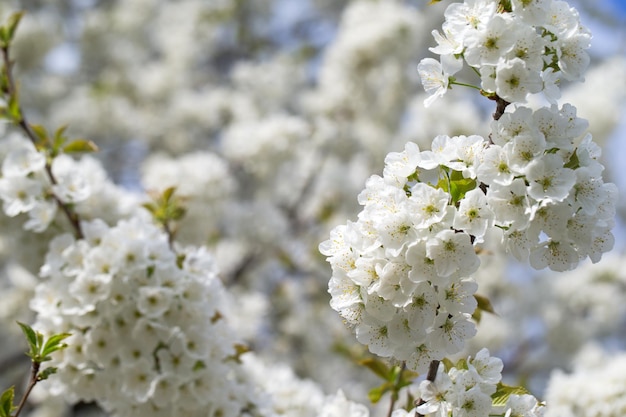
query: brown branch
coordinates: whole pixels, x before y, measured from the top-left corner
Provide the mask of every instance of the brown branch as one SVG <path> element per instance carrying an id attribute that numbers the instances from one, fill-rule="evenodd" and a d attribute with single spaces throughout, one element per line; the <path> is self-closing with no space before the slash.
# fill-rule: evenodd
<path id="1" fill-rule="evenodd" d="M 429 370 L 427 374 L 426 380 L 429 381 L 434 382 L 436 377 L 440 362 L 439 360 L 432 360 L 429 366 Z M 416 401 L 416 406 L 419 406 L 427 402 L 420 398 L 419 401 Z M 425 417 L 425 416 L 417 412 L 417 409 L 415 412 L 415 417 Z"/>
<path id="2" fill-rule="evenodd" d="M 496 96 L 492 99 L 495 100 L 497 105 L 495 113 L 492 115 L 494 120 L 499 120 L 500 118 L 504 113 L 507 106 L 511 103 L 503 99 L 496 95 L 494 95 Z"/>
<path id="3" fill-rule="evenodd" d="M 41 363 L 33 360 L 31 370 L 31 375 L 27 389 L 20 402 L 18 406 L 15 415 L 12 417 L 18 417 L 24 407 L 29 396 L 32 390 L 39 380 L 38 376 L 40 368 Z"/>
<path id="4" fill-rule="evenodd" d="M 10 58 L 9 46 L 1 47 L 2 56 L 6 70 L 7 88 L 3 93 L 9 97 L 9 101 L 18 99 L 18 93 L 12 71 L 13 63 Z M 65 203 L 55 194 L 51 193 L 57 205 L 66 216 L 74 230 L 76 238 L 81 239 L 84 237 L 80 224 L 80 220 L 76 212 L 73 211 L 69 205 Z M 23 131 L 32 143 L 36 146 L 39 140 L 26 119 L 22 108 L 18 101 L 17 106 L 19 116 L 19 120 L 13 120 Z M 52 185 L 56 185 L 58 183 L 52 171 L 51 162 L 46 158 L 45 171 Z"/>

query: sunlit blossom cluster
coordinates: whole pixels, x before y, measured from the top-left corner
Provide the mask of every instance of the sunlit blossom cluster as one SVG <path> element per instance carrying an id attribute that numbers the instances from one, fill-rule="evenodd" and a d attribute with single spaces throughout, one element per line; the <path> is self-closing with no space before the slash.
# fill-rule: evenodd
<path id="1" fill-rule="evenodd" d="M 527 374 L 531 384 L 569 361 L 587 339 L 603 337 L 616 345 L 623 322 L 622 275 L 568 276 L 512 288 L 507 253 L 537 269 L 570 270 L 586 259 L 597 262 L 612 246 L 617 187 L 604 182 L 599 148 L 586 133 L 583 106 L 558 105 L 562 83 L 583 80 L 591 37 L 575 10 L 562 0 L 465 0 L 449 2 L 442 31 L 434 31 L 436 60 L 427 58 L 417 67 L 429 99 L 416 91 L 414 67 L 439 9 L 402 1 L 311 1 L 295 10 L 284 1 L 182 0 L 169 4 L 139 0 L 107 3 L 50 1 L 30 5 L 13 49 L 25 114 L 48 128 L 69 123 L 69 133 L 92 138 L 103 150 L 98 156 L 121 184 L 113 184 L 95 157 L 55 155 L 0 127 L 0 281 L 1 303 L 0 361 L 7 370 L 11 352 L 23 349 L 3 335 L 18 317 L 46 334 L 70 332 L 69 347 L 54 357 L 59 372 L 37 387 L 57 396 L 34 405 L 33 416 L 67 414 L 70 403 L 100 408 L 110 416 L 367 417 L 371 414 L 395 417 L 542 417 L 545 407 L 521 388 L 500 397 L 502 362 L 480 348 L 506 346 L 511 375 Z M 572 374 L 554 373 L 545 398 L 552 403 L 552 414 L 625 415 L 621 355 L 576 366 Z M 600 67 L 597 83 L 576 93 L 586 99 L 596 139 L 613 132 L 625 86 L 620 82 L 625 60 L 618 57 L 619 67 Z M 147 199 L 140 187 L 153 196 L 171 186 L 186 215 L 160 229 L 140 205 Z M 372 359 L 370 370 L 348 364 L 365 350 L 349 337 L 320 286 L 330 271 L 315 249 L 333 226 L 356 216 L 356 220 L 335 228 L 319 247 L 331 264 L 330 303 L 368 351 L 391 360 Z M 359 404 L 376 384 L 372 368 L 400 370 L 405 366 L 421 375 L 411 381 L 385 377 L 383 398 L 369 407 Z M 487 112 L 456 86 L 454 100 L 437 100 L 465 77 L 474 77 L 484 105 L 497 107 L 495 121 L 485 122 Z M 447 358 L 461 354 L 479 327 L 489 333 L 468 348 L 476 355 L 453 365 Z M 69 231 L 66 210 L 77 215 L 85 237 L 60 235 Z M 443 360 L 432 380 L 422 381 L 434 360 Z M 490 299 L 498 315 L 475 310 Z M 19 4 L 12 0 L 0 6 L 0 15 Z M 13 375 L 1 373 L 0 392 Z M 61 39 L 59 27 L 68 27 L 71 39 Z M 545 98 L 552 106 L 535 108 Z M 529 335 L 528 324 L 542 329 Z"/>
<path id="2" fill-rule="evenodd" d="M 373 176 L 367 181 L 365 190 L 359 195 L 359 203 L 364 206 L 358 221 L 335 227 L 329 239 L 320 245 L 320 251 L 327 256 L 334 272 L 329 284 L 332 306 L 355 331 L 357 339 L 377 355 L 405 360 L 410 369 L 425 371 L 430 361 L 460 351 L 466 339 L 475 334 L 475 327 L 469 317 L 477 306 L 473 295 L 478 287 L 470 277 L 480 264 L 468 232 L 457 233 L 454 228 L 470 230 L 480 240 L 493 220 L 493 213 L 488 211 L 482 191 L 469 192 L 460 211 L 452 204 L 449 192 L 435 186 L 441 174 L 445 176 L 448 169 L 440 166 L 441 160 L 435 152 L 420 152 L 416 144 L 408 143 L 405 152 L 388 154 L 383 177 Z M 449 138 L 451 150 L 462 143 L 469 144 L 480 138 L 455 137 Z M 468 216 L 464 209 L 467 204 L 480 204 L 475 215 Z"/>
<path id="3" fill-rule="evenodd" d="M 591 34 L 580 22 L 578 12 L 563 0 L 519 1 L 502 2 L 493 0 L 467 0 L 462 3 L 452 3 L 446 10 L 442 33 L 433 30 L 433 35 L 438 45 L 430 50 L 441 56 L 440 61 L 430 58 L 423 59 L 418 68 L 425 87 L 430 96 L 426 101 L 427 105 L 445 93 L 450 86 L 451 78 L 466 64 L 476 70 L 480 76 L 482 91 L 492 93 L 509 102 L 525 102 L 528 94 L 543 92 L 546 98 L 554 104 L 560 96 L 559 80 L 580 81 L 589 63 L 589 57 L 586 51 L 590 45 Z"/>
<path id="4" fill-rule="evenodd" d="M 66 204 L 73 204 L 83 201 L 89 197 L 91 190 L 82 176 L 73 175 L 75 161 L 64 155 L 57 157 L 49 168 L 56 181 L 52 183 L 46 171 L 46 155 L 36 150 L 34 146 L 24 138 L 17 137 L 9 141 L 9 150 L 2 162 L 0 182 L 0 197 L 3 201 L 3 209 L 5 214 L 11 218 L 22 213 L 28 214 L 29 220 L 24 223 L 24 229 L 39 232 L 44 231 L 54 219 L 57 211 L 57 202 L 55 198 Z"/>
<path id="5" fill-rule="evenodd" d="M 357 221 L 338 227 L 331 232 L 331 239 L 319 245 L 321 252 L 327 256 L 334 272 L 329 285 L 331 305 L 355 330 L 357 339 L 376 354 L 405 360 L 411 369 L 424 370 L 430 360 L 458 352 L 466 339 L 474 335 L 475 329 L 470 317 L 477 305 L 473 297 L 477 287 L 470 277 L 480 265 L 475 247 L 484 241 L 487 229 L 500 228 L 503 246 L 512 254 L 539 269 L 546 267 L 560 271 L 574 269 L 581 259 L 589 257 L 595 262 L 613 246 L 612 229 L 616 187 L 601 180 L 602 166 L 598 161 L 599 149 L 587 135 L 577 147 L 573 144 L 586 125 L 576 117 L 574 107 L 566 105 L 560 111 L 555 107 L 535 111 L 521 106 L 492 124 L 492 143 L 479 136 L 439 136 L 432 142 L 432 151 L 420 151 L 417 145 L 408 142 L 403 152 L 388 154 L 382 177 L 372 175 L 358 201 L 364 207 Z"/>
<path id="6" fill-rule="evenodd" d="M 446 371 L 444 364 L 440 364 L 434 381 L 425 380 L 420 385 L 420 395 L 424 403 L 417 407 L 416 411 L 423 415 L 443 417 L 447 416 L 482 417 L 492 415 L 503 415 L 507 417 L 540 417 L 544 415 L 545 407 L 541 404 L 530 394 L 511 394 L 502 405 L 492 405 L 492 397 L 496 392 L 501 379 L 503 364 L 499 358 L 491 357 L 486 349 L 481 349 L 474 358 L 468 358 L 462 366 L 452 367 Z"/>
<path id="7" fill-rule="evenodd" d="M 521 261 L 529 260 L 534 268 L 541 269 L 547 266 L 556 271 L 570 270 L 576 267 L 581 259 L 589 258 L 598 263 L 602 254 L 613 248 L 614 238 L 611 232 L 614 222 L 617 189 L 613 183 L 604 183 L 602 176 L 604 168 L 599 161 L 601 151 L 588 134 L 580 138 L 586 127 L 586 121 L 576 117 L 576 109 L 566 103 L 560 110 L 555 106 L 534 111 L 524 107 L 517 107 L 492 123 L 491 144 L 485 149 L 477 175 L 479 181 L 487 187 L 486 198 L 495 215 L 495 225 L 503 230 L 503 244 L 508 251 Z"/>
<path id="8" fill-rule="evenodd" d="M 66 233 L 54 239 L 41 271 L 44 280 L 36 289 L 31 307 L 38 315 L 37 326 L 46 332 L 71 332 L 70 347 L 56 360 L 60 372 L 48 387 L 53 394 L 61 394 L 69 400 L 95 401 L 114 415 L 171 415 L 174 411 L 188 415 L 240 416 L 243 407 L 253 403 L 250 397 L 254 391 L 246 383 L 244 378 L 238 378 L 239 366 L 236 357 L 237 340 L 220 307 L 226 300 L 226 294 L 215 274 L 212 257 L 203 249 L 174 252 L 168 244 L 166 235 L 146 218 L 134 218 L 110 227 L 99 220 L 83 224 L 85 240 L 76 240 Z"/>
<path id="9" fill-rule="evenodd" d="M 609 349 L 605 350 L 598 345 L 591 343 L 582 349 L 576 358 L 572 371 L 567 373 L 557 369 L 552 374 L 546 390 L 546 400 L 549 406 L 546 411 L 546 417 L 574 416 L 581 417 L 601 416 L 606 417 L 616 417 L 626 415 L 626 400 L 623 395 L 626 390 L 626 380 L 623 375 L 626 370 L 626 355 L 623 351 L 615 352 Z"/>

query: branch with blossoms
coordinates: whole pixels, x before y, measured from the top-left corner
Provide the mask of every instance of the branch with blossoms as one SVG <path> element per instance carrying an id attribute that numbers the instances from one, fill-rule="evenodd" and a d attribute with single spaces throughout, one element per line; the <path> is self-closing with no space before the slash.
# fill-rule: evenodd
<path id="1" fill-rule="evenodd" d="M 597 263 L 602 254 L 612 249 L 616 186 L 603 182 L 599 148 L 585 132 L 587 124 L 570 104 L 557 107 L 560 80 L 581 81 L 588 62 L 589 31 L 581 25 L 577 11 L 561 1 L 526 2 L 522 1 L 468 0 L 447 6 L 442 32 L 432 32 L 438 46 L 430 49 L 441 56 L 439 61 L 427 57 L 417 67 L 427 94 L 426 107 L 455 85 L 472 86 L 497 104 L 488 140 L 478 136 L 436 136 L 430 150 L 421 151 L 415 143 L 407 143 L 403 152 L 387 154 L 382 176 L 372 175 L 358 199 L 363 208 L 356 221 L 335 228 L 319 250 L 327 256 L 333 272 L 329 285 L 331 305 L 354 331 L 357 339 L 376 355 L 405 362 L 408 368 L 421 374 L 432 368 L 419 390 L 420 399 L 414 412 L 400 411 L 393 417 L 408 415 L 511 415 L 534 416 L 542 406 L 522 388 L 506 387 L 500 383 L 502 362 L 485 351 L 453 365 L 445 357 L 461 352 L 467 340 L 477 333 L 472 316 L 478 308 L 477 285 L 472 276 L 480 266 L 480 247 L 495 236 L 508 253 L 536 269 L 573 270 L 586 257 Z M 457 81 L 454 76 L 467 64 L 480 78 L 480 87 Z M 523 105 L 530 94 L 542 93 L 551 106 L 534 110 Z"/>
<path id="2" fill-rule="evenodd" d="M 65 135 L 65 126 L 58 129 L 50 136 L 43 126 L 32 124 L 28 121 L 21 106 L 18 88 L 13 75 L 14 63 L 11 58 L 11 45 L 24 12 L 20 12 L 12 14 L 6 24 L 0 27 L 0 49 L 2 56 L 2 66 L 0 72 L 0 91 L 4 105 L 0 107 L 0 117 L 7 119 L 19 128 L 33 146 L 24 145 L 21 149 L 17 149 L 7 156 L 3 164 L 0 182 L 0 197 L 4 202 L 4 211 L 9 216 L 15 216 L 21 213 L 28 213 L 30 219 L 24 228 L 38 232 L 45 230 L 54 218 L 57 208 L 61 210 L 71 225 L 77 238 L 83 238 L 79 217 L 73 208 L 74 204 L 85 199 L 88 195 L 85 191 L 84 182 L 81 178 L 73 175 L 69 172 L 66 158 L 60 155 L 96 151 L 97 147 L 90 141 L 83 139 L 70 140 Z M 37 180 L 37 176 L 46 176 L 49 186 L 42 186 L 42 182 Z"/>
<path id="3" fill-rule="evenodd" d="M 31 344 L 33 368 L 26 394 L 15 411 L 12 388 L 2 395 L 2 417 L 17 417 L 36 383 L 54 371 L 57 375 L 48 389 L 74 402 L 92 402 L 115 415 L 129 415 L 138 413 L 171 415 L 181 408 L 194 415 L 206 415 L 208 406 L 215 416 L 230 412 L 255 414 L 258 402 L 256 387 L 245 372 L 241 356 L 248 350 L 229 325 L 226 316 L 228 296 L 216 274 L 214 260 L 205 248 L 182 248 L 175 244 L 176 223 L 186 212 L 172 186 L 141 207 L 137 201 L 126 219 L 114 210 L 112 226 L 97 216 L 93 180 L 88 174 L 99 167 L 84 154 L 78 161 L 69 155 L 96 150 L 95 144 L 84 140 L 67 141 L 62 127 L 51 137 L 42 126 L 29 124 L 19 104 L 9 51 L 21 14 L 17 13 L 0 30 L 0 40 L 5 62 L 1 78 L 5 104 L 2 115 L 21 128 L 23 133 L 7 141 L 9 150 L 1 166 L 0 189 L 4 212 L 12 218 L 24 212 L 30 216 L 22 228 L 36 232 L 48 231 L 59 207 L 70 221 L 73 233 L 60 233 L 52 238 L 39 275 L 43 279 L 36 287 L 29 307 L 37 314 L 35 327 L 53 335 L 45 344 L 41 335 L 22 326 Z M 40 373 L 39 362 L 51 359 L 54 366 Z M 64 347 L 60 355 L 49 358 L 50 349 Z M 122 193 L 104 195 L 116 204 Z M 80 217 L 75 209 L 88 213 L 87 218 Z M 69 346 L 59 344 L 66 337 Z"/>
<path id="4" fill-rule="evenodd" d="M 14 404 L 15 392 L 15 386 L 4 391 L 0 396 L 0 417 L 18 417 L 23 410 L 34 387 L 40 382 L 49 378 L 49 376 L 57 372 L 57 367 L 48 367 L 42 370 L 42 364 L 52 360 L 51 355 L 68 347 L 63 341 L 71 335 L 66 333 L 54 334 L 47 338 L 42 334 L 26 324 L 18 322 L 28 344 L 29 348 L 27 355 L 31 360 L 31 369 L 30 376 L 27 387 L 25 391 L 17 405 Z"/>

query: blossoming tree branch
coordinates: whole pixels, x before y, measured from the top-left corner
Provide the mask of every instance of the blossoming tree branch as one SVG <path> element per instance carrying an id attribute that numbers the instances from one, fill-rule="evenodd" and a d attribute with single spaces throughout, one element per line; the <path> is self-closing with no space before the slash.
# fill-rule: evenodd
<path id="1" fill-rule="evenodd" d="M 589 134 L 581 138 L 587 125 L 569 104 L 558 107 L 559 80 L 580 81 L 588 63 L 589 31 L 581 25 L 577 12 L 562 1 L 501 1 L 477 0 L 451 4 L 446 10 L 442 32 L 432 32 L 438 45 L 430 50 L 440 55 L 440 61 L 427 57 L 417 66 L 428 96 L 425 106 L 442 96 L 459 81 L 453 76 L 467 64 L 479 78 L 480 85 L 475 87 L 482 95 L 498 103 L 487 139 L 477 135 L 434 138 L 430 150 L 421 151 L 415 143 L 407 143 L 403 152 L 387 154 L 383 176 L 373 175 L 358 199 L 363 208 L 356 221 L 333 229 L 330 240 L 320 244 L 320 251 L 328 256 L 333 272 L 329 287 L 331 305 L 353 329 L 357 339 L 377 355 L 402 361 L 408 368 L 423 375 L 431 365 L 439 370 L 419 387 L 422 401 L 414 411 L 419 414 L 488 416 L 492 414 L 492 396 L 496 394 L 503 363 L 482 350 L 475 358 L 449 368 L 439 361 L 462 350 L 465 341 L 476 334 L 476 322 L 471 318 L 478 306 L 476 295 L 478 286 L 471 276 L 481 267 L 478 254 L 485 239 L 499 239 L 508 252 L 537 269 L 572 270 L 585 257 L 599 262 L 601 255 L 612 248 L 616 187 L 602 180 L 603 167 L 599 162 L 600 150 Z M 511 395 L 502 414 L 532 416 L 539 414 L 537 400 Z M 529 94 L 542 93 L 551 105 L 534 110 L 524 105 Z"/>
<path id="2" fill-rule="evenodd" d="M 347 7 L 336 46 L 328 52 L 315 90 L 292 74 L 301 62 L 279 59 L 268 67 L 243 64 L 227 74 L 208 73 L 204 47 L 230 64 L 231 56 L 251 56 L 267 42 L 252 42 L 250 11 L 240 2 L 212 4 L 188 0 L 171 5 L 134 1 L 121 2 L 86 23 L 85 36 L 102 47 L 113 28 L 125 28 L 140 47 L 116 47 L 114 63 L 107 67 L 100 48 L 84 49 L 84 58 L 105 68 L 86 95 L 79 87 L 52 109 L 51 126 L 32 122 L 47 111 L 28 111 L 28 85 L 20 81 L 19 34 L 28 14 L 12 13 L 0 28 L 0 114 L 8 127 L 0 133 L 0 194 L 4 232 L 20 243 L 6 269 L 16 301 L 0 310 L 0 319 L 28 314 L 34 325 L 20 323 L 31 357 L 31 375 L 25 388 L 2 389 L 0 417 L 16 417 L 30 406 L 54 416 L 86 407 L 111 416 L 312 417 L 528 417 L 564 415 L 566 406 L 545 401 L 520 379 L 514 384 L 504 383 L 505 361 L 471 342 L 490 315 L 497 316 L 490 289 L 477 278 L 494 258 L 510 256 L 536 270 L 573 271 L 588 260 L 596 264 L 613 246 L 618 187 L 604 180 L 601 152 L 573 104 L 560 102 L 563 84 L 583 81 L 588 66 L 591 35 L 575 9 L 562 0 L 467 0 L 446 6 L 443 27 L 432 32 L 435 58 L 423 58 L 416 69 L 427 95 L 418 113 L 449 100 L 449 90 L 467 89 L 491 108 L 489 121 L 464 134 L 435 133 L 426 144 L 403 140 L 403 150 L 389 153 L 380 143 L 389 140 L 406 104 L 408 48 L 421 25 L 418 13 L 398 0 L 356 1 Z M 137 135 L 152 135 L 146 153 L 165 136 L 176 138 L 163 147 L 190 152 L 172 159 L 162 154 L 147 156 L 142 192 L 134 192 L 114 183 L 94 155 L 99 149 L 93 141 L 75 137 L 71 125 L 54 125 L 60 114 L 103 137 L 108 127 L 97 123 L 111 116 L 116 134 L 140 125 Z M 357 193 L 348 185 L 354 172 L 369 175 L 385 153 L 382 175 L 371 175 L 357 198 L 359 214 L 347 208 Z M 329 341 L 344 330 L 313 283 L 328 282 L 330 305 L 353 335 Z M 137 32 L 136 16 L 168 24 L 172 31 Z M 201 127 L 214 135 L 211 151 L 193 151 Z M 72 113 L 93 105 L 98 109 L 92 126 Z M 230 34 L 239 42 L 232 52 L 216 45 Z M 327 377 L 323 384 L 300 376 L 307 372 Z M 141 106 L 157 108 L 158 118 L 143 113 Z M 134 86 L 138 73 L 153 81 Z M 268 8 L 261 3 L 249 7 L 262 14 Z M 443 120 L 449 124 L 456 115 L 444 112 Z M 300 354 L 303 345 L 319 355 Z M 296 101 L 290 87 L 303 97 Z"/>

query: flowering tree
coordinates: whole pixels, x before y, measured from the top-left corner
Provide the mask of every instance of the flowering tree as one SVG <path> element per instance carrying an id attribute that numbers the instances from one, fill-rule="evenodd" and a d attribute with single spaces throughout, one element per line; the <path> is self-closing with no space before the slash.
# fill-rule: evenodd
<path id="1" fill-rule="evenodd" d="M 581 354 L 575 370 L 620 379 L 598 365 L 599 347 L 584 346 L 585 341 L 614 335 L 624 312 L 619 307 L 626 277 L 616 273 L 599 281 L 583 262 L 597 263 L 612 247 L 617 187 L 604 181 L 601 152 L 573 104 L 560 102 L 562 85 L 584 80 L 591 37 L 576 11 L 564 1 L 470 0 L 445 5 L 443 26 L 432 33 L 440 59 L 425 58 L 409 72 L 421 44 L 430 44 L 422 24 L 442 11 L 441 7 L 418 8 L 396 1 L 357 1 L 345 6 L 335 41 L 326 50 L 313 83 L 303 68 L 315 62 L 317 44 L 309 33 L 293 54 L 270 54 L 284 47 L 258 23 L 273 10 L 271 2 L 201 2 L 191 0 L 170 4 L 140 1 L 115 2 L 89 12 L 78 3 L 57 11 L 68 22 L 85 12 L 84 25 L 73 34 L 74 48 L 35 42 L 41 49 L 80 51 L 81 76 L 41 73 L 19 60 L 32 39 L 40 39 L 42 29 L 20 13 L 11 15 L 0 29 L 2 116 L 8 122 L 1 143 L 0 197 L 3 202 L 2 258 L 7 294 L 1 318 L 34 321 L 33 330 L 69 345 L 49 358 L 57 373 L 35 389 L 41 411 L 64 413 L 65 403 L 88 404 L 110 415 L 311 416 L 367 416 L 366 393 L 376 415 L 421 416 L 620 415 L 621 399 L 614 392 L 574 397 L 577 374 L 555 373 L 546 392 L 547 406 L 530 393 L 546 384 L 547 372 Z M 583 279 L 513 282 L 504 278 L 509 255 L 537 270 L 583 271 Z M 516 332 L 526 319 L 540 321 L 553 338 L 541 342 L 542 356 L 530 350 L 530 332 Z M 356 337 L 357 345 L 328 306 L 323 288 L 330 274 L 317 246 L 331 265 L 330 305 Z M 117 165 L 117 185 L 94 156 L 99 149 Z M 332 21 L 336 5 L 316 2 L 319 21 Z M 607 412 L 579 405 L 605 398 L 613 404 Z M 7 417 L 14 411 L 12 389 L 2 399 Z M 484 120 L 472 95 L 492 107 Z M 175 30 L 153 32 L 141 19 Z M 119 137 L 133 139 L 119 151 L 111 147 Z M 597 297 L 576 301 L 574 288 Z M 415 89 L 415 73 L 421 78 L 427 96 Z M 125 160 L 146 159 L 139 171 Z M 626 68 L 623 61 L 612 64 L 616 75 Z M 610 295 L 614 311 L 600 309 Z M 498 351 L 513 358 L 506 362 L 490 353 Z M 625 87 L 617 84 L 613 95 L 624 97 Z M 470 95 L 448 97 L 466 86 Z M 48 15 L 34 7 L 35 20 Z M 147 192 L 131 191 L 141 184 Z"/>

